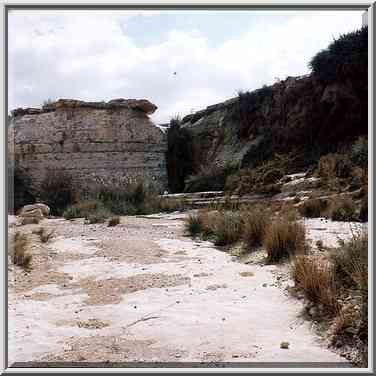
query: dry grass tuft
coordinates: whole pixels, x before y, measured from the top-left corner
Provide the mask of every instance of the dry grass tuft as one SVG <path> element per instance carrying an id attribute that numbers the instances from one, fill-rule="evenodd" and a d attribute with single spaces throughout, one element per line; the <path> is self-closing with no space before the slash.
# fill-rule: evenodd
<path id="1" fill-rule="evenodd" d="M 109 219 L 108 226 L 109 227 L 113 227 L 119 224 L 120 224 L 120 217 L 112 217 Z"/>
<path id="2" fill-rule="evenodd" d="M 299 206 L 299 211 L 302 216 L 309 218 L 316 218 L 320 217 L 325 216 L 329 206 L 329 204 L 327 200 L 323 199 L 315 198 L 317 199 L 310 199 L 306 200 L 303 204 Z"/>
<path id="3" fill-rule="evenodd" d="M 19 232 L 16 232 L 14 238 L 12 259 L 14 264 L 22 267 L 26 269 L 30 268 L 31 260 L 32 260 L 32 256 L 29 252 L 29 240 L 26 234 L 23 234 Z"/>
<path id="4" fill-rule="evenodd" d="M 259 246 L 261 246 L 265 236 L 266 229 L 270 224 L 270 215 L 263 210 L 259 209 L 252 210 L 246 210 L 241 213 L 242 217 L 243 225 L 243 238 L 247 251 L 250 251 Z"/>
<path id="5" fill-rule="evenodd" d="M 306 249 L 305 234 L 305 226 L 297 222 L 292 222 L 280 217 L 267 227 L 264 242 L 268 257 L 268 262 L 277 262 L 300 253 L 304 253 Z"/>
<path id="6" fill-rule="evenodd" d="M 300 288 L 308 299 L 315 304 L 322 304 L 326 311 L 333 313 L 337 311 L 337 296 L 334 271 L 331 265 L 328 261 L 314 257 L 304 256 L 297 256 L 293 261 L 292 266 L 291 264 L 292 277 L 295 282 L 296 287 Z"/>

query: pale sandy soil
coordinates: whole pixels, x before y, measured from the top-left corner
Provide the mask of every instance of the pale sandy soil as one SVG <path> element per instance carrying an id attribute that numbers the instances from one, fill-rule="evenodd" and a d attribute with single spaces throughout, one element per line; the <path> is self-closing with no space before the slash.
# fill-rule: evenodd
<path id="1" fill-rule="evenodd" d="M 227 253 L 217 249 L 210 242 L 196 241 L 184 236 L 182 214 L 145 217 L 122 217 L 121 224 L 115 227 L 107 227 L 103 224 L 85 225 L 82 220 L 45 219 L 40 225 L 24 225 L 21 230 L 30 232 L 40 226 L 56 230 L 53 239 L 47 244 L 40 243 L 37 235 L 33 235 L 33 269 L 29 274 L 9 264 L 9 365 L 15 362 L 56 361 L 98 361 L 121 362 L 145 361 L 180 362 L 344 362 L 343 358 L 328 350 L 301 315 L 303 304 L 287 294 L 285 287 L 292 282 L 287 277 L 287 265 L 278 266 L 255 263 L 243 264 Z M 309 237 L 314 241 L 324 239 L 324 245 L 335 245 L 337 236 L 344 238 L 350 235 L 349 224 L 340 224 L 316 219 L 306 221 Z M 280 349 L 282 340 L 290 343 L 289 349 Z"/>

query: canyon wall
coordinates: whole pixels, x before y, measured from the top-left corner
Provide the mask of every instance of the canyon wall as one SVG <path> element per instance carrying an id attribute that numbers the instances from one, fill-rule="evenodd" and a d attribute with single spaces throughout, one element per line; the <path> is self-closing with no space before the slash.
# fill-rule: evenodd
<path id="1" fill-rule="evenodd" d="M 166 135 L 150 121 L 148 116 L 158 108 L 147 100 L 118 99 L 107 102 L 89 102 L 61 99 L 56 102 L 47 104 L 41 109 L 30 108 L 13 110 L 10 122 L 8 144 L 10 159 L 14 163 L 14 167 L 20 169 L 30 177 L 33 188 L 37 190 L 49 170 L 62 171 L 70 174 L 76 187 L 85 189 L 94 184 L 114 185 L 140 180 L 158 185 L 162 191 L 167 184 L 167 177 L 165 155 L 167 148 Z"/>

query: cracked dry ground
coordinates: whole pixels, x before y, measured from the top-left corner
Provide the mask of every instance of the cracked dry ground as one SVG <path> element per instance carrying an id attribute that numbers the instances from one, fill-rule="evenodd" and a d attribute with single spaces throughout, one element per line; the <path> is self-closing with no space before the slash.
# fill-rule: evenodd
<path id="1" fill-rule="evenodd" d="M 286 266 L 244 264 L 236 261 L 229 254 L 215 248 L 211 243 L 191 239 L 184 236 L 183 214 L 167 214 L 144 217 L 122 217 L 120 225 L 108 228 L 105 224 L 84 225 L 83 220 L 45 219 L 38 225 L 29 225 L 21 227 L 33 238 L 33 266 L 31 272 L 25 273 L 20 268 L 9 265 L 9 365 L 30 366 L 50 362 L 169 362 L 252 362 L 343 362 L 342 358 L 328 350 L 311 329 L 309 323 L 300 317 L 302 303 L 289 296 L 284 289 L 290 280 L 276 276 L 286 275 Z M 31 231 L 41 226 L 54 230 L 54 237 L 43 245 Z M 279 344 L 284 341 L 291 343 L 289 349 L 281 349 Z"/>

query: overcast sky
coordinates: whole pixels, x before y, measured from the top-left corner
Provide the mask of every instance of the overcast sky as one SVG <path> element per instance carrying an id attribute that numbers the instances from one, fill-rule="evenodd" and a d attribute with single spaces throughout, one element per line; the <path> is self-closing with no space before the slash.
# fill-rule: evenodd
<path id="1" fill-rule="evenodd" d="M 159 107 L 152 118 L 156 123 L 168 122 L 172 116 L 182 116 L 235 96 L 239 90 L 253 90 L 265 84 L 272 84 L 277 79 L 309 73 L 307 64 L 312 56 L 341 34 L 361 28 L 361 11 L 327 11 L 323 12 L 303 11 L 296 12 L 278 11 L 167 11 L 153 12 L 85 11 L 80 12 L 44 11 L 11 11 L 9 15 L 9 109 L 20 107 L 40 107 L 45 99 L 69 98 L 96 101 L 118 98 L 147 98 Z"/>

